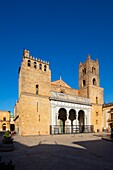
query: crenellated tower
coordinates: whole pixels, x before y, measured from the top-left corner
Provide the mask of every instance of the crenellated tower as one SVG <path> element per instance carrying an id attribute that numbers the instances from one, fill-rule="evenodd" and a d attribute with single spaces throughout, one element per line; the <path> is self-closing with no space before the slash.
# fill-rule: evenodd
<path id="1" fill-rule="evenodd" d="M 34 135 L 45 134 L 49 134 L 50 116 L 50 100 L 49 102 L 51 83 L 51 72 L 49 66 L 49 62 L 43 61 L 34 57 L 30 56 L 30 52 L 28 50 L 24 50 L 23 53 L 22 61 L 21 65 L 19 69 L 19 77 L 18 81 L 19 87 L 18 92 L 19 90 L 18 97 L 18 101 L 15 107 L 15 111 L 19 118 L 18 125 L 19 123 L 19 131 L 20 135 L 29 135 L 33 134 Z"/>
<path id="2" fill-rule="evenodd" d="M 92 108 L 91 119 L 92 123 L 94 126 L 94 130 L 97 131 L 101 131 L 102 123 L 102 106 L 104 102 L 103 90 L 104 89 L 100 87 L 100 83 L 99 68 L 99 64 L 97 58 L 96 60 L 92 60 L 90 57 L 90 55 L 88 55 L 87 59 L 84 63 L 80 63 L 79 68 L 79 95 L 83 97 L 86 97 L 91 99 Z"/>

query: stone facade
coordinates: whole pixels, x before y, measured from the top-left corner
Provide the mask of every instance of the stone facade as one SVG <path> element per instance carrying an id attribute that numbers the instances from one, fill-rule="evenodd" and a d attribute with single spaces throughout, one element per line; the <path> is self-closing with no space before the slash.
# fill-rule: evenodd
<path id="1" fill-rule="evenodd" d="M 98 60 L 94 61 L 89 55 L 85 63 L 80 63 L 79 68 L 79 90 L 73 89 L 65 83 L 62 79 L 52 82 L 51 81 L 51 71 L 49 67 L 49 63 L 41 60 L 33 58 L 27 50 L 24 50 L 23 55 L 23 60 L 19 69 L 19 87 L 18 100 L 15 106 L 14 112 L 15 116 L 15 127 L 18 132 L 19 130 L 19 135 L 29 135 L 50 134 L 50 125 L 59 125 L 59 120 L 63 121 L 63 125 L 68 125 L 66 124 L 72 125 L 72 123 L 77 124 L 85 124 L 94 125 L 94 132 L 102 131 L 102 107 L 104 102 L 103 99 L 103 88 L 100 87 L 99 68 Z M 70 117 L 70 113 L 75 113 L 76 120 L 72 121 Z M 83 115 L 82 117 L 79 115 Z M 63 114 L 64 116 L 60 115 Z"/>
<path id="2" fill-rule="evenodd" d="M 3 131 L 10 130 L 10 111 L 4 111 L 0 110 L 0 131 Z"/>
<path id="3" fill-rule="evenodd" d="M 103 130 L 106 131 L 110 131 L 111 130 L 110 127 L 111 122 L 113 125 L 113 103 L 108 103 L 103 105 L 103 110 L 102 115 L 103 113 L 102 118 L 102 122 Z"/>
<path id="4" fill-rule="evenodd" d="M 49 63 L 42 61 L 38 59 L 34 59 L 33 57 L 29 56 L 29 51 L 25 50 L 23 54 L 23 60 L 21 66 L 19 70 L 19 99 L 15 106 L 15 117 L 19 116 L 18 119 L 15 119 L 16 124 L 16 128 L 19 130 L 19 134 L 24 135 L 30 135 L 45 134 L 49 134 L 50 116 L 50 102 L 49 102 L 51 83 L 51 72 L 49 68 Z"/>

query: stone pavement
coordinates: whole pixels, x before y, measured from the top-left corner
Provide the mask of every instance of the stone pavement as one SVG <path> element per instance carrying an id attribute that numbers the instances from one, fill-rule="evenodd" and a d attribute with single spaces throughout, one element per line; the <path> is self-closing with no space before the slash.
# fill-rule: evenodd
<path id="1" fill-rule="evenodd" d="M 73 134 L 65 135 L 41 136 L 34 136 L 24 137 L 17 135 L 14 136 L 14 143 L 15 147 L 14 151 L 10 152 L 0 152 L 0 156 L 2 156 L 2 161 L 6 161 L 7 162 L 11 159 L 13 163 L 15 166 L 15 170 L 73 170 L 71 169 L 78 170 L 112 170 L 113 168 L 113 155 L 112 157 L 113 149 L 113 143 L 102 139 L 103 135 L 105 138 L 106 134 L 102 134 L 98 133 L 99 134 L 79 134 L 71 135 Z"/>

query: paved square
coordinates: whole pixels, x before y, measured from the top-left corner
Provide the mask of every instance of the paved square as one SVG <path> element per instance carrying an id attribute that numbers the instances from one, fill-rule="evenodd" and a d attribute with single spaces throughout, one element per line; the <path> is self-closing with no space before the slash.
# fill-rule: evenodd
<path id="1" fill-rule="evenodd" d="M 15 170 L 73 170 L 71 169 L 80 170 L 112 170 L 113 168 L 113 142 L 108 141 L 104 140 L 101 139 L 101 135 L 87 134 L 79 134 L 71 135 L 73 134 L 69 135 L 65 135 L 43 136 L 22 137 L 18 135 L 14 136 L 14 141 L 15 147 L 14 151 L 10 152 L 0 152 L 0 156 L 2 156 L 2 161 L 6 161 L 7 163 L 10 159 L 12 160 L 14 165 L 15 165 Z"/>

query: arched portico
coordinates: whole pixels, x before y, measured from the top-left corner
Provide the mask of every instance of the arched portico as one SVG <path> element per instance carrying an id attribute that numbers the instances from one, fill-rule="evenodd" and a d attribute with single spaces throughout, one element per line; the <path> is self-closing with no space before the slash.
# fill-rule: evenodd
<path id="1" fill-rule="evenodd" d="M 83 133 L 90 132 L 91 132 L 92 127 L 91 122 L 91 105 L 84 105 L 76 103 L 69 103 L 61 101 L 57 101 L 53 100 L 51 102 L 51 118 L 50 133 L 52 134 L 75 133 L 80 133 L 85 132 Z"/>
<path id="2" fill-rule="evenodd" d="M 85 112 L 82 110 L 81 109 L 78 113 L 78 117 L 79 125 L 80 132 L 83 133 L 84 131 L 84 127 L 85 123 L 84 125 L 85 121 L 84 119 L 85 115 Z"/>
<path id="3" fill-rule="evenodd" d="M 60 125 L 64 126 L 63 127 L 63 133 L 65 133 L 65 122 L 67 119 L 67 113 L 66 109 L 62 108 L 59 109 L 58 119 L 62 120 L 60 121 Z"/>
<path id="4" fill-rule="evenodd" d="M 69 118 L 71 122 L 71 133 L 73 133 L 73 122 L 76 118 L 76 111 L 73 109 L 72 108 L 69 112 Z"/>

